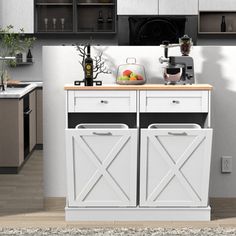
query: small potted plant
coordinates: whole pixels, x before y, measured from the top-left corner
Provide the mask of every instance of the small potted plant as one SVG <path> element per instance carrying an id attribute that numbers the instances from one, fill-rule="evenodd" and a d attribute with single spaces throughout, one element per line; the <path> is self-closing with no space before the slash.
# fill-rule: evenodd
<path id="1" fill-rule="evenodd" d="M 9 57 L 15 57 L 19 59 L 20 61 L 20 54 L 25 51 L 31 48 L 33 43 L 36 39 L 35 37 L 29 37 L 25 36 L 24 31 L 24 29 L 19 29 L 21 30 L 17 33 L 14 32 L 14 28 L 11 24 L 4 29 L 0 29 L 0 58 L 1 56 L 0 65 L 0 77 L 2 82 L 2 84 L 5 79 L 5 75 L 7 74 L 6 69 L 7 65 L 13 66 L 13 67 L 17 65 L 17 60 L 4 60 L 4 58 Z"/>

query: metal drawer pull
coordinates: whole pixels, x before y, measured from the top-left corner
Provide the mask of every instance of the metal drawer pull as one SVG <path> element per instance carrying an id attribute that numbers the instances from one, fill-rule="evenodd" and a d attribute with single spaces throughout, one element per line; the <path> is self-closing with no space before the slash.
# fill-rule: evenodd
<path id="1" fill-rule="evenodd" d="M 25 112 L 24 111 L 24 115 L 29 115 L 32 111 L 32 109 L 29 110 Z"/>
<path id="2" fill-rule="evenodd" d="M 178 133 L 168 132 L 169 135 L 178 136 L 187 136 L 188 134 L 186 132 Z"/>
<path id="3" fill-rule="evenodd" d="M 181 102 L 177 100 L 173 100 L 172 103 L 177 104 L 179 104 Z"/>
<path id="4" fill-rule="evenodd" d="M 101 100 L 101 103 L 106 104 L 108 104 L 108 101 L 104 100 Z"/>
<path id="5" fill-rule="evenodd" d="M 112 135 L 112 133 L 110 132 L 105 133 L 101 133 L 93 132 L 93 135 L 108 136 Z"/>

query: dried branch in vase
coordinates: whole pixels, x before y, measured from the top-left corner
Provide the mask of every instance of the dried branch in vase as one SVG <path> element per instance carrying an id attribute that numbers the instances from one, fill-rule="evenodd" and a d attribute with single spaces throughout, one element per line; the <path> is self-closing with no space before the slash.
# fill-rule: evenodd
<path id="1" fill-rule="evenodd" d="M 103 52 L 102 51 L 99 55 L 92 58 L 93 60 L 93 66 L 94 78 L 92 79 L 96 79 L 99 75 L 100 74 L 111 74 L 111 72 L 106 65 L 106 63 L 102 56 L 103 56 Z M 87 47 L 89 46 L 85 45 L 78 45 L 77 43 L 76 48 L 77 46 L 77 50 L 79 53 L 80 58 L 81 56 L 81 61 L 79 61 L 83 69 L 84 72 L 85 70 L 85 62 Z"/>

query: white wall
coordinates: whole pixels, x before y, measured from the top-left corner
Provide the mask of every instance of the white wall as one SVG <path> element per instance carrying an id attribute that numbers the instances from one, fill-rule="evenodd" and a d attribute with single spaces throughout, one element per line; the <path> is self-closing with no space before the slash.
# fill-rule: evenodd
<path id="1" fill-rule="evenodd" d="M 28 81 L 42 81 L 42 47 L 45 46 L 55 46 L 70 45 L 78 43 L 83 43 L 88 42 L 88 39 L 86 35 L 84 36 L 77 36 L 73 38 L 72 36 L 69 38 L 65 37 L 65 38 L 61 37 L 57 39 L 55 38 L 48 39 L 38 38 L 35 42 L 32 51 L 33 58 L 34 60 L 34 64 L 32 65 L 13 67 L 14 68 L 8 67 L 8 71 L 13 80 Z M 117 45 L 117 37 L 115 36 L 107 36 L 105 39 L 104 36 L 96 36 L 96 38 L 91 40 L 94 45 L 96 44 L 103 45 Z"/>
<path id="2" fill-rule="evenodd" d="M 236 99 L 235 61 L 236 47 L 230 46 L 219 47 L 201 46 L 197 46 L 193 48 L 191 55 L 195 61 L 195 72 L 198 83 L 209 83 L 213 85 L 214 89 L 212 97 L 212 124 L 214 131 L 210 195 L 212 197 L 236 197 L 236 163 L 233 159 L 233 174 L 220 174 L 220 156 L 227 155 L 236 156 L 235 139 L 236 126 L 235 122 L 236 118 L 236 109 L 234 109 L 234 103 Z M 65 110 L 64 92 L 63 87 L 65 83 L 73 83 L 74 80 L 83 79 L 83 72 L 78 62 L 79 58 L 75 48 L 71 47 L 48 46 L 43 48 L 43 67 L 44 97 L 44 172 L 45 197 L 56 197 L 65 196 L 66 191 L 65 170 L 65 150 L 64 146 Z M 126 57 L 136 57 L 138 62 L 146 67 L 148 82 L 152 83 L 156 83 L 161 80 L 161 66 L 157 60 L 163 53 L 163 49 L 159 47 L 120 47 L 114 46 L 98 48 L 92 52 L 103 49 L 105 58 L 111 62 L 109 65 L 112 69 L 114 75 L 106 75 L 101 77 L 105 83 L 114 83 L 117 65 L 125 63 Z M 171 53 L 175 55 L 179 54 L 179 49 L 171 49 Z"/>

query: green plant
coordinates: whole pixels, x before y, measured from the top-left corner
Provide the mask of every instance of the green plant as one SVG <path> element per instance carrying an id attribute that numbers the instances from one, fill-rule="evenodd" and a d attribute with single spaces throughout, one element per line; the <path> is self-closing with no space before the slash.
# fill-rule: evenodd
<path id="1" fill-rule="evenodd" d="M 25 51 L 32 47 L 33 43 L 36 39 L 35 37 L 31 37 L 25 36 L 24 31 L 24 29 L 19 29 L 21 30 L 17 33 L 14 32 L 14 28 L 11 24 L 4 29 L 0 29 L 0 56 L 2 57 L 11 56 L 15 56 L 20 53 Z M 16 62 L 15 60 L 11 60 L 7 62 L 3 61 L 11 66 L 16 66 Z"/>

